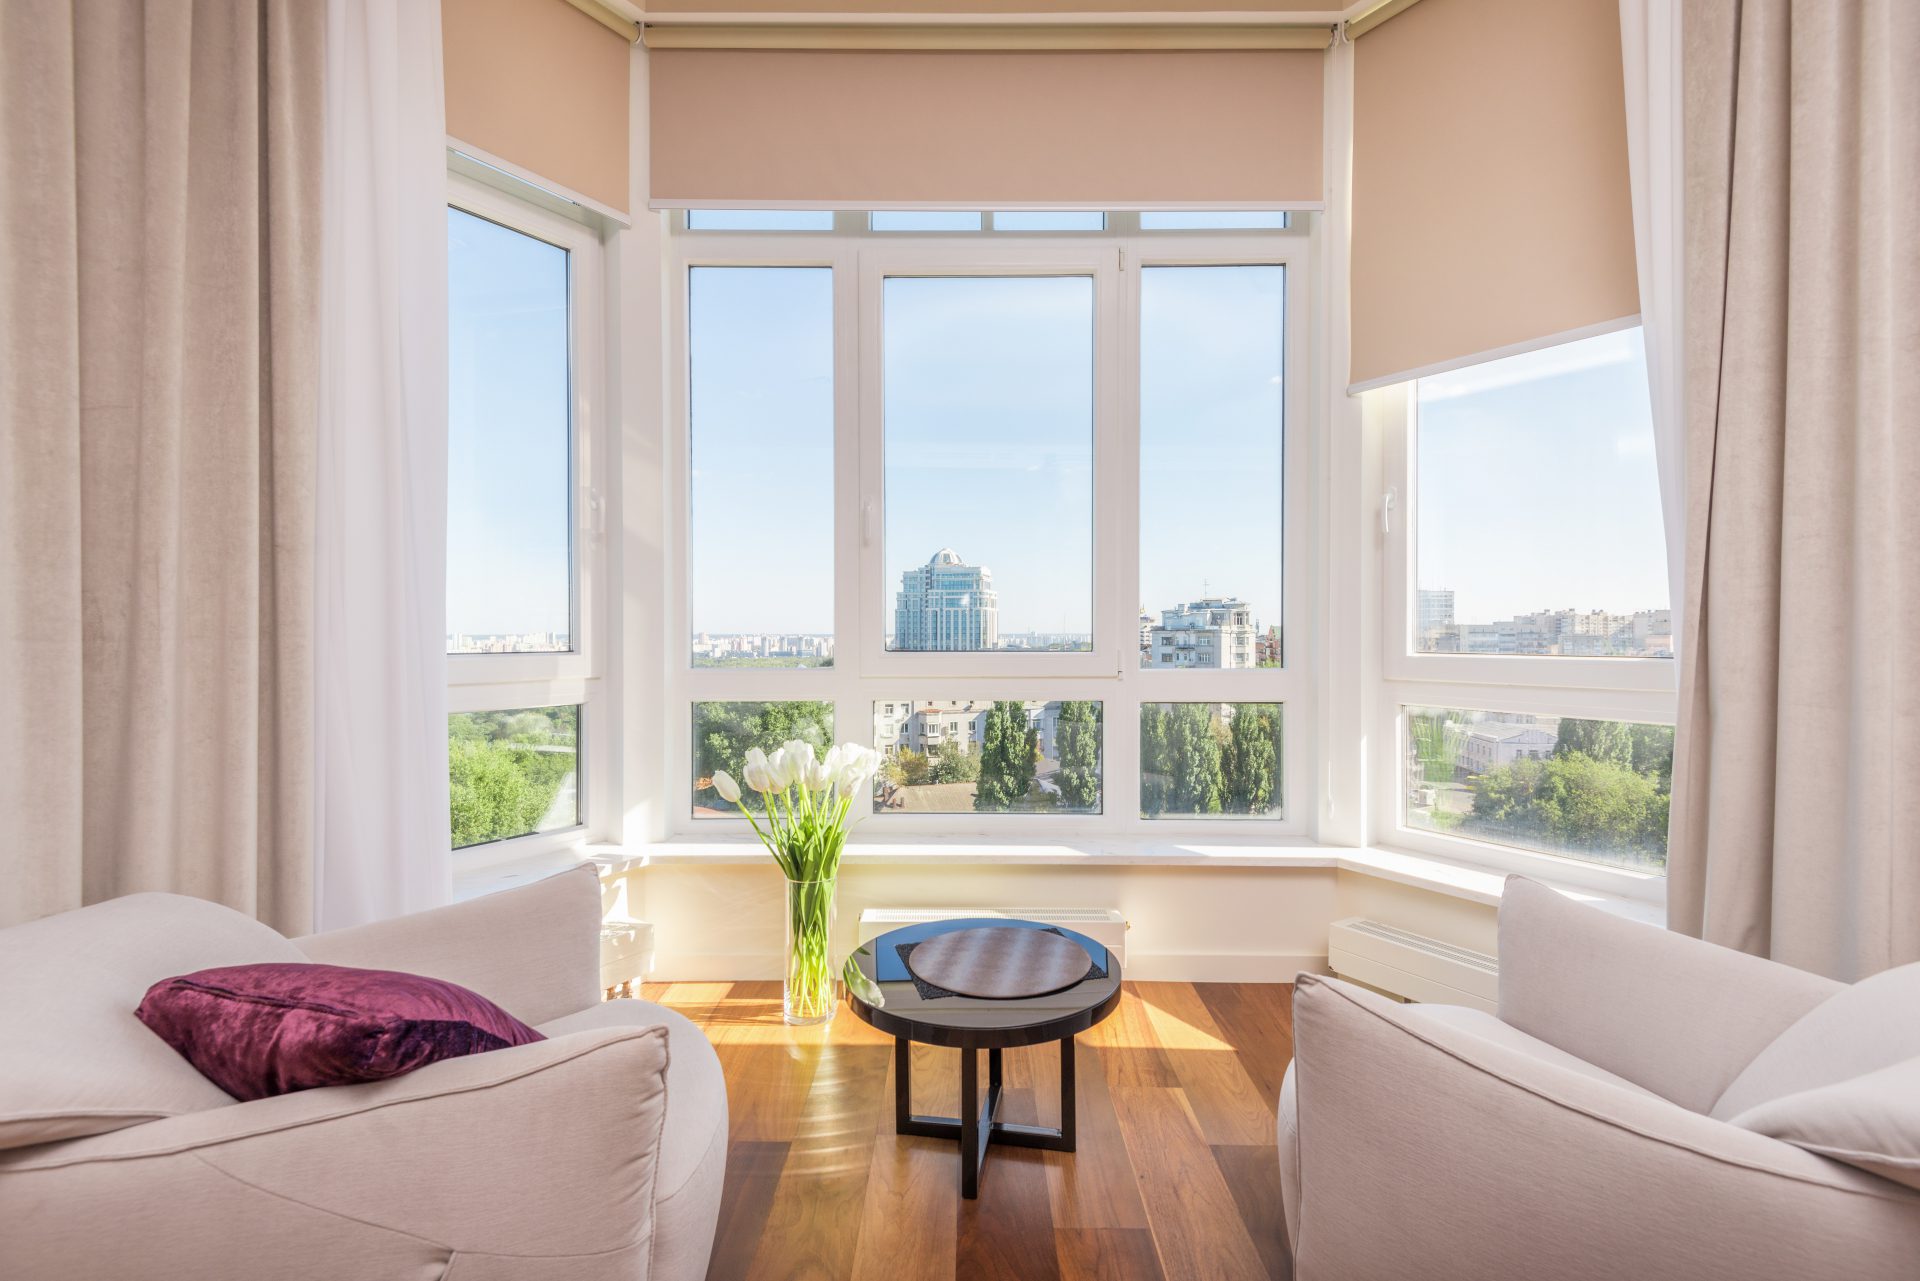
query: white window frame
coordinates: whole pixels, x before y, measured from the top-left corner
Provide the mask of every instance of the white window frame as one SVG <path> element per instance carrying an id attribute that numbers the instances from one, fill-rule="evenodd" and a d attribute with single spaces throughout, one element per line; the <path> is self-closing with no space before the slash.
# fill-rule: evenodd
<path id="1" fill-rule="evenodd" d="M 570 564 L 572 613 L 569 652 L 447 655 L 448 714 L 579 705 L 576 781 L 579 823 L 565 828 L 455 849 L 456 868 L 467 872 L 601 840 L 619 819 L 612 753 L 618 707 L 605 678 L 605 600 L 608 554 L 602 475 L 607 467 L 605 300 L 607 257 L 597 230 L 456 172 L 448 176 L 447 205 L 566 250 L 568 266 L 570 414 L 572 427 Z"/>
<path id="2" fill-rule="evenodd" d="M 1015 845 L 1101 837 L 1178 844 L 1310 843 L 1316 821 L 1317 705 L 1314 609 L 1321 532 L 1313 482 L 1321 435 L 1314 395 L 1311 289 L 1317 218 L 1290 218 L 1287 229 L 1139 232 L 1137 214 L 1109 212 L 1105 231 L 1001 232 L 990 230 L 955 232 L 871 232 L 862 212 L 842 212 L 833 232 L 687 231 L 684 214 L 673 215 L 667 255 L 667 425 L 664 436 L 666 605 L 665 756 L 666 839 L 723 842 L 746 838 L 742 820 L 693 819 L 692 712 L 696 702 L 819 700 L 834 704 L 836 739 L 873 742 L 875 703 L 975 699 L 1084 700 L 1102 703 L 1102 813 L 1091 815 L 873 814 L 856 828 L 854 840 L 866 844 L 956 835 Z M 880 303 L 883 278 L 899 275 L 1086 275 L 1095 279 L 1094 651 L 1056 654 L 888 652 L 883 645 L 883 613 L 893 601 L 885 579 Z M 1142 669 L 1138 661 L 1139 467 L 1139 270 L 1146 266 L 1269 265 L 1287 267 L 1283 469 L 1283 667 L 1227 671 Z M 808 266 L 833 268 L 835 403 L 835 665 L 793 670 L 695 668 L 691 650 L 688 290 L 689 271 L 702 266 Z M 1144 818 L 1139 815 L 1139 704 L 1147 702 L 1238 702 L 1283 704 L 1282 818 Z"/>
<path id="3" fill-rule="evenodd" d="M 1374 703 L 1373 740 L 1387 749 L 1370 757 L 1374 774 L 1372 827 L 1377 843 L 1497 870 L 1547 876 L 1556 882 L 1647 901 L 1664 901 L 1665 875 L 1411 827 L 1405 821 L 1403 769 L 1408 740 L 1404 707 L 1452 708 L 1671 725 L 1676 724 L 1678 659 L 1422 654 L 1413 650 L 1416 603 L 1415 547 L 1418 533 L 1417 396 L 1413 382 L 1365 392 L 1368 420 L 1382 423 L 1382 656 Z"/>

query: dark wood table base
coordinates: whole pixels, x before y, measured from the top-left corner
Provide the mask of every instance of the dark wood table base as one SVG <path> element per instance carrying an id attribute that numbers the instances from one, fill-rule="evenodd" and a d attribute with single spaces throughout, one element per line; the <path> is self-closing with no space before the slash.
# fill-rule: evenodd
<path id="1" fill-rule="evenodd" d="M 910 1039 L 895 1037 L 895 1099 L 896 1131 L 899 1135 L 957 1140 L 960 1154 L 960 1190 L 964 1199 L 976 1199 L 990 1144 L 1071 1152 L 1075 1150 L 1075 1037 L 1060 1038 L 1061 1125 L 1058 1129 L 996 1120 L 1002 1092 L 1002 1048 L 988 1048 L 988 1089 L 984 1104 L 980 1104 L 978 1048 L 961 1048 L 960 1118 L 915 1115 L 911 1111 Z"/>

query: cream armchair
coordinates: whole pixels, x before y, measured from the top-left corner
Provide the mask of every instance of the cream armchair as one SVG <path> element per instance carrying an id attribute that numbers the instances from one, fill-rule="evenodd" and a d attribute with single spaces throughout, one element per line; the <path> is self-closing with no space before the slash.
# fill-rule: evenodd
<path id="1" fill-rule="evenodd" d="M 0 932 L 0 1169 L 0 1275 L 27 1281 L 104 1278 L 392 1279 L 696 1281 L 705 1274 L 720 1201 L 728 1130 L 725 1088 L 715 1051 L 688 1020 L 644 1001 L 599 999 L 599 882 L 586 868 L 459 905 L 366 927 L 291 941 L 235 912 L 176 895 L 135 895 Z M 422 973 L 468 985 L 547 1034 L 547 1041 L 444 1062 L 389 1081 L 235 1103 L 132 1017 L 140 996 L 154 980 L 208 966 L 301 959 Z"/>
<path id="2" fill-rule="evenodd" d="M 1441 1005 L 1403 1005 L 1338 980 L 1302 975 L 1294 999 L 1296 1053 L 1279 1100 L 1280 1158 L 1285 1216 L 1300 1281 L 1418 1277 L 1425 1279 L 1675 1278 L 1762 1281 L 1830 1277 L 1875 1281 L 1920 1277 L 1920 1192 L 1725 1120 L 1763 1097 L 1766 1083 L 1745 1070 L 1785 1030 L 1845 986 L 1763 960 L 1608 915 L 1516 877 L 1507 883 L 1499 917 L 1500 1015 Z"/>

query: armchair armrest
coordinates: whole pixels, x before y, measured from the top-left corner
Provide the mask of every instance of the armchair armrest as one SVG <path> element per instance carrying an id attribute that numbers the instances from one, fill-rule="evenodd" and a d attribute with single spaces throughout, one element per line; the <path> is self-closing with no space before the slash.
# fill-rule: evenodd
<path id="1" fill-rule="evenodd" d="M 599 976 L 601 905 L 598 875 L 592 864 L 584 864 L 531 884 L 395 919 L 300 938 L 294 942 L 313 962 L 410 972 L 458 983 L 492 1000 L 526 1023 L 537 1025 L 591 1006 L 601 999 Z"/>
<path id="2" fill-rule="evenodd" d="M 457 1275 L 592 1278 L 641 1275 L 653 1225 L 653 1194 L 666 1107 L 667 1029 L 652 1027 L 590 1031 L 443 1062 L 382 1083 L 314 1090 L 189 1114 L 86 1139 L 0 1154 L 0 1220 L 8 1223 L 6 1257 L 26 1275 L 51 1277 L 138 1276 L 150 1278 L 270 1275 L 295 1281 L 327 1281 L 348 1276 L 440 1275 L 458 1257 Z"/>
<path id="3" fill-rule="evenodd" d="M 1684 1277 L 1715 1281 L 1781 1281 L 1819 1275 L 1878 1281 L 1910 1276 L 1920 1242 L 1920 1195 L 1792 1147 L 1439 1022 L 1417 1027 L 1401 1019 L 1405 1007 L 1335 980 L 1302 975 L 1294 999 L 1300 1206 L 1296 1250 L 1299 1275 L 1335 1278 L 1416 1276 L 1441 1281 L 1504 1277 Z"/>
<path id="4" fill-rule="evenodd" d="M 1697 1112 L 1709 1112 L 1735 1076 L 1791 1023 L 1845 986 L 1829 979 L 1584 906 L 1522 876 L 1506 880 L 1498 920 L 1499 1018 L 1514 1027 Z"/>

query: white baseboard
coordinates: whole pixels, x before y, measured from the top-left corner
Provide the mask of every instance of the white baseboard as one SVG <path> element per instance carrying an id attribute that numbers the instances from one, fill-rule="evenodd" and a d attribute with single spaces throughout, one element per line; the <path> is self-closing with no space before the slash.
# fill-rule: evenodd
<path id="1" fill-rule="evenodd" d="M 1325 954 L 1222 953 L 1136 953 L 1124 971 L 1124 979 L 1157 982 L 1291 983 L 1298 972 L 1328 973 Z M 777 952 L 747 953 L 688 953 L 666 956 L 647 977 L 648 982 L 710 982 L 778 980 L 782 975 L 782 959 Z"/>

